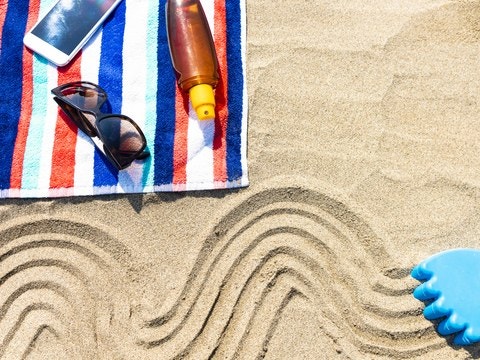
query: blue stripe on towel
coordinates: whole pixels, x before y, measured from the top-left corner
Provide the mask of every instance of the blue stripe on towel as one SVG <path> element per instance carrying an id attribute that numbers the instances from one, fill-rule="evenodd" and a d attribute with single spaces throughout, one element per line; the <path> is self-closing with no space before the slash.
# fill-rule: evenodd
<path id="1" fill-rule="evenodd" d="M 226 7 L 227 40 L 228 98 L 228 121 L 226 133 L 227 143 L 226 157 L 227 167 L 227 176 L 229 181 L 239 180 L 242 175 L 241 153 L 243 105 L 243 92 L 244 82 L 242 68 L 242 47 L 241 8 L 239 0 L 226 0 Z"/>
<path id="2" fill-rule="evenodd" d="M 154 149 L 155 155 L 155 167 L 154 180 L 156 185 L 160 185 L 171 184 L 173 180 L 173 156 L 175 132 L 175 76 L 171 62 L 166 30 L 165 6 L 159 6 L 158 43 L 157 55 L 158 73 L 163 75 L 157 77 L 157 126 L 156 128 Z"/>
<path id="3" fill-rule="evenodd" d="M 23 37 L 25 33 L 29 10 L 29 1 L 10 1 L 7 6 L 7 11 L 1 39 L 0 64 L 1 77 L 0 96 L 2 104 L 0 108 L 0 164 L 0 190 L 7 189 L 10 187 L 10 179 L 14 147 L 18 129 L 22 97 L 22 77 L 23 63 Z"/>
<path id="4" fill-rule="evenodd" d="M 103 26 L 100 63 L 98 84 L 107 92 L 110 106 L 113 113 L 120 113 L 122 106 L 123 78 L 123 44 L 126 15 L 126 1 L 122 1 Z M 115 186 L 118 182 L 118 172 L 116 168 L 102 155 L 95 151 L 94 164 L 94 186 Z"/>
<path id="5" fill-rule="evenodd" d="M 154 185 L 154 180 L 153 159 L 156 158 L 154 145 L 155 141 L 155 131 L 157 120 L 156 110 L 157 96 L 157 82 L 149 79 L 158 79 L 157 53 L 158 23 L 159 8 L 163 8 L 163 0 L 160 5 L 158 0 L 149 0 L 147 27 L 148 25 L 146 42 L 147 46 L 147 72 L 149 80 L 146 84 L 146 97 L 145 134 L 147 141 L 147 145 L 151 155 L 145 162 L 143 178 L 142 182 L 144 187 Z"/>

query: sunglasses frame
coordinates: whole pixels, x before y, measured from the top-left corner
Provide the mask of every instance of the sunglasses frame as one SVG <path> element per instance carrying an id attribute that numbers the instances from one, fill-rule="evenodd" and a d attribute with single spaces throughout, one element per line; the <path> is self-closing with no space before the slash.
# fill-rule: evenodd
<path id="1" fill-rule="evenodd" d="M 127 168 L 133 161 L 147 158 L 150 154 L 148 150 L 145 150 L 147 144 L 145 136 L 141 129 L 132 119 L 125 115 L 119 114 L 110 114 L 101 112 L 100 109 L 108 100 L 108 95 L 101 87 L 93 83 L 86 81 L 77 81 L 61 85 L 51 90 L 52 94 L 55 95 L 54 99 L 63 111 L 81 131 L 91 138 L 97 137 L 103 143 L 103 149 L 100 149 L 111 163 L 119 170 Z M 98 125 L 101 121 L 110 118 L 119 118 L 120 120 L 129 122 L 136 130 L 140 136 L 142 141 L 142 147 L 130 157 L 128 159 L 127 163 L 122 165 L 109 148 L 106 143 Z M 70 101 L 62 92 L 68 88 L 76 89 L 80 88 L 84 90 L 91 90 L 96 91 L 101 99 L 97 104 L 95 108 L 89 109 L 82 108 Z M 94 127 L 90 121 L 86 119 L 84 113 L 94 116 L 95 120 Z M 99 147 L 95 140 L 93 141 L 96 146 Z M 72 115 L 72 110 L 77 113 Z"/>

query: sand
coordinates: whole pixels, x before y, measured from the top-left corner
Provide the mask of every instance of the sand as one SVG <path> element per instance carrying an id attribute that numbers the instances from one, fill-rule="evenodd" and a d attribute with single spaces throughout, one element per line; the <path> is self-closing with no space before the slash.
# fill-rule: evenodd
<path id="1" fill-rule="evenodd" d="M 408 275 L 413 266 L 436 252 L 458 247 L 478 247 L 480 232 L 480 67 L 480 5 L 479 1 L 398 0 L 247 0 L 249 121 L 248 144 L 250 187 L 241 190 L 37 200 L 2 200 L 0 207 L 0 331 L 1 359 L 175 359 L 463 359 L 480 357 L 480 347 L 460 348 L 435 332 L 434 324 L 422 317 L 423 304 L 412 297 L 412 290 L 419 284 Z"/>

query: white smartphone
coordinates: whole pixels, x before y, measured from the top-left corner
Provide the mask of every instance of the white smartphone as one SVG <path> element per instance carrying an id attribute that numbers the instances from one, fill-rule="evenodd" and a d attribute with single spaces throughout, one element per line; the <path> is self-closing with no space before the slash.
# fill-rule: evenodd
<path id="1" fill-rule="evenodd" d="M 46 59 L 59 66 L 64 66 L 73 58 L 108 16 L 122 0 L 59 0 L 33 27 L 24 37 L 24 43 L 27 47 L 46 58 Z"/>

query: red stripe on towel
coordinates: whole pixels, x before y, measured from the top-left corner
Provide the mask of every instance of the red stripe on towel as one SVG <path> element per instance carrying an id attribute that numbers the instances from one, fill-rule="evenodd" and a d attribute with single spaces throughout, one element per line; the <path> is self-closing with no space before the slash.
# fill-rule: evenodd
<path id="1" fill-rule="evenodd" d="M 182 92 L 177 85 L 176 89 L 175 112 L 175 133 L 173 155 L 173 183 L 177 191 L 185 190 L 185 188 L 181 189 L 177 186 L 181 185 L 184 186 L 187 180 L 186 168 L 188 157 L 188 133 L 189 111 L 189 98 L 188 94 Z"/>
<path id="2" fill-rule="evenodd" d="M 214 35 L 217 57 L 219 63 L 220 81 L 215 90 L 216 104 L 215 137 L 213 141 L 214 173 L 214 182 L 227 181 L 226 152 L 226 135 L 228 115 L 227 96 L 227 90 L 228 86 L 227 79 L 227 61 L 226 48 L 227 44 L 226 31 L 226 13 L 225 0 L 215 0 L 214 29 Z"/>
<path id="3" fill-rule="evenodd" d="M 26 145 L 32 112 L 33 98 L 33 56 L 30 50 L 27 50 L 24 46 L 23 55 L 23 78 L 22 99 L 16 140 L 14 148 L 11 173 L 10 178 L 10 185 L 12 189 L 21 189 L 24 157 Z M 31 0 L 29 8 L 29 13 L 27 23 L 27 29 L 30 29 L 34 25 L 38 18 L 40 0 Z M 2 23 L 1 26 L 0 30 L 4 27 Z"/>
<path id="4" fill-rule="evenodd" d="M 59 110 L 57 118 L 52 156 L 52 166 L 50 180 L 50 188 L 73 188 L 74 184 L 75 158 L 75 152 L 78 128 L 59 108 Z M 81 52 L 68 66 L 58 69 L 58 83 L 63 84 L 81 79 Z"/>

